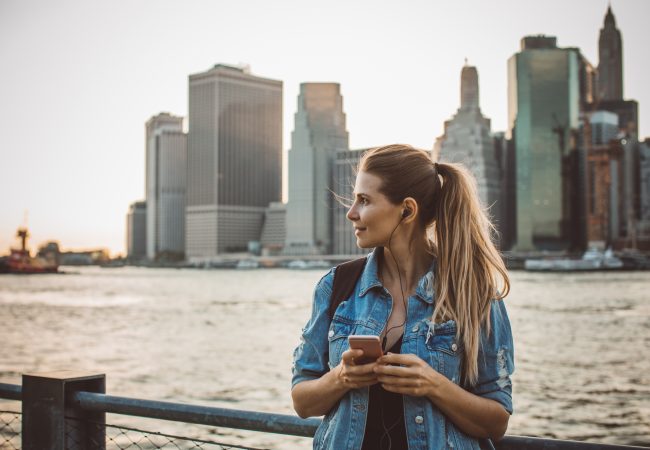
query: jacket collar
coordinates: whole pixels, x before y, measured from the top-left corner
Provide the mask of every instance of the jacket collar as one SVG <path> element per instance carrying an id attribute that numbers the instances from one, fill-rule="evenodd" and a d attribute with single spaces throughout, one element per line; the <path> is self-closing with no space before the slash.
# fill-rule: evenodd
<path id="1" fill-rule="evenodd" d="M 383 255 L 383 247 L 377 247 L 368 255 L 366 264 L 360 279 L 360 285 L 359 297 L 365 296 L 370 289 L 377 288 L 384 288 L 378 276 L 378 264 L 379 260 Z M 432 304 L 435 290 L 434 280 L 435 278 L 436 260 L 434 259 L 431 267 L 427 273 L 420 279 L 416 288 L 415 295 L 426 303 Z"/>

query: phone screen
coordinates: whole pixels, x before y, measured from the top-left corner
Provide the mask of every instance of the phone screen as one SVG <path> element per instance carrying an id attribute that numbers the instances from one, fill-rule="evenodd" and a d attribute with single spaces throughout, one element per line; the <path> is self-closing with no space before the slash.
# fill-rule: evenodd
<path id="1" fill-rule="evenodd" d="M 355 364 L 366 364 L 374 361 L 383 355 L 380 340 L 378 336 L 370 335 L 350 335 L 348 338 L 349 344 L 351 349 L 361 349 L 364 353 L 361 357 L 355 360 Z"/>

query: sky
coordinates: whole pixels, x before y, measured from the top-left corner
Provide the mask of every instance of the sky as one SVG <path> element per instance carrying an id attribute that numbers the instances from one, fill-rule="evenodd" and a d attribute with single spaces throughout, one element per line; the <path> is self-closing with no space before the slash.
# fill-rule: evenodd
<path id="1" fill-rule="evenodd" d="M 170 1 L 166 0 L 0 0 L 0 254 L 7 254 L 18 226 L 29 225 L 32 249 L 49 240 L 57 240 L 63 249 L 107 248 L 114 254 L 125 253 L 126 214 L 130 203 L 144 198 L 144 124 L 150 117 L 162 111 L 187 116 L 188 75 L 205 71 L 217 63 L 250 65 L 253 74 L 284 81 L 283 150 L 288 151 L 300 82 L 314 81 L 340 82 L 352 149 L 399 142 L 429 149 L 459 105 L 460 74 L 465 58 L 478 69 L 482 112 L 491 119 L 493 132 L 507 129 L 507 59 L 518 51 L 522 36 L 541 34 L 557 36 L 560 47 L 579 47 L 588 60 L 598 65 L 597 44 L 608 0 L 457 0 L 409 0 L 402 2 L 379 0 L 330 0 L 324 3 L 305 0 Z M 611 4 L 624 42 L 624 96 L 639 101 L 640 137 L 650 135 L 650 99 L 647 19 L 650 15 L 650 0 L 611 0 Z"/>

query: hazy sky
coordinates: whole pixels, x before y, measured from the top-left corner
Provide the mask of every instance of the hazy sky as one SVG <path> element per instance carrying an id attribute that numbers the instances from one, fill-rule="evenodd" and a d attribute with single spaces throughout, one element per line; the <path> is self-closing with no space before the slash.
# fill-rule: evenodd
<path id="1" fill-rule="evenodd" d="M 578 46 L 593 64 L 597 64 L 597 40 L 607 6 L 607 0 L 477 0 L 447 1 L 429 0 L 385 1 L 381 0 L 275 1 L 52 0 L 0 0 L 0 254 L 6 254 L 27 209 L 32 248 L 49 239 L 58 240 L 63 248 L 108 247 L 113 252 L 124 252 L 126 214 L 129 203 L 144 198 L 144 122 L 161 111 L 187 115 L 187 75 L 204 71 L 216 63 L 249 64 L 254 74 L 284 81 L 284 150 L 289 148 L 299 83 L 307 81 L 341 82 L 351 148 L 402 142 L 429 149 L 459 105 L 459 79 L 465 56 L 479 71 L 481 109 L 492 121 L 492 130 L 504 130 L 507 122 L 507 59 L 519 49 L 520 39 L 527 34 L 557 35 L 559 46 Z M 640 136 L 650 134 L 650 98 L 648 61 L 650 0 L 613 0 L 612 7 L 623 36 L 625 97 L 640 102 Z"/>

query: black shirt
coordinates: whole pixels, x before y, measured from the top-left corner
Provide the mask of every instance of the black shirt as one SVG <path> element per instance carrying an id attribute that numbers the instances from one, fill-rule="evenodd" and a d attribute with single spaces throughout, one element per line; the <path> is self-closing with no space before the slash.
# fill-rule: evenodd
<path id="1" fill-rule="evenodd" d="M 362 450 L 408 450 L 403 409 L 403 395 L 386 391 L 378 383 L 370 386 L 368 412 Z M 392 353 L 401 353 L 402 336 L 388 351 Z"/>

